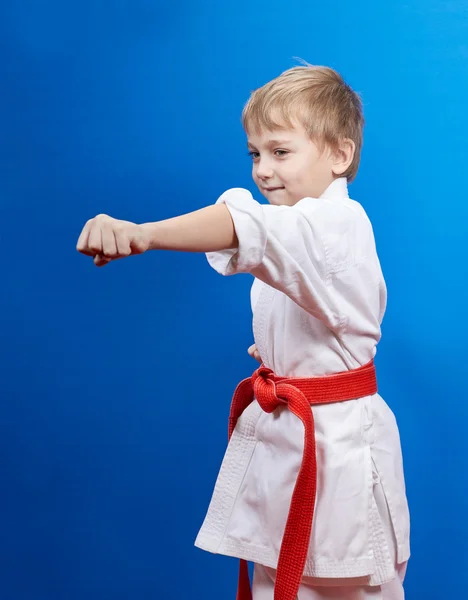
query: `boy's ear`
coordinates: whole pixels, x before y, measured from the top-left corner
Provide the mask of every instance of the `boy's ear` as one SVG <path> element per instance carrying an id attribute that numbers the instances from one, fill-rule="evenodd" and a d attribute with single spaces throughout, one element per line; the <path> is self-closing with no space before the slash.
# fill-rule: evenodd
<path id="1" fill-rule="evenodd" d="M 355 142 L 348 138 L 344 138 L 346 139 L 341 140 L 337 149 L 334 150 L 333 155 L 333 173 L 336 175 L 343 175 L 347 170 L 351 164 L 353 160 L 355 152 Z"/>

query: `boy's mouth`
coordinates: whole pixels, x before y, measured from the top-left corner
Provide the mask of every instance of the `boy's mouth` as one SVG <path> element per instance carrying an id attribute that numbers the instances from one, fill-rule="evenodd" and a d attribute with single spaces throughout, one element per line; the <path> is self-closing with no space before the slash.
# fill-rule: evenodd
<path id="1" fill-rule="evenodd" d="M 284 187 L 263 187 L 264 191 L 270 192 L 278 190 L 284 189 Z"/>

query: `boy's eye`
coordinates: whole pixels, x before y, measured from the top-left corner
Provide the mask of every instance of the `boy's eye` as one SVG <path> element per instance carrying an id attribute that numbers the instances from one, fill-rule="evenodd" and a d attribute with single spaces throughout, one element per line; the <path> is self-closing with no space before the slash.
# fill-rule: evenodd
<path id="1" fill-rule="evenodd" d="M 282 157 L 286 156 L 289 152 L 285 150 L 278 149 L 274 151 L 274 154 L 278 157 Z M 259 152 L 253 151 L 249 151 L 248 154 L 251 158 L 255 160 L 259 158 Z"/>

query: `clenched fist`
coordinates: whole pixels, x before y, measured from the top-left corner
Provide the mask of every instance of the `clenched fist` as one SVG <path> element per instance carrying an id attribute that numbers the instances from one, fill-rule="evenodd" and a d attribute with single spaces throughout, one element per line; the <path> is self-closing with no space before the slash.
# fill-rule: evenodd
<path id="1" fill-rule="evenodd" d="M 81 253 L 93 257 L 95 265 L 100 267 L 105 265 L 113 260 L 145 252 L 149 247 L 149 238 L 148 233 L 142 226 L 126 221 L 115 219 L 109 216 L 101 214 L 88 221 L 85 225 L 77 242 L 77 250 Z"/>
<path id="2" fill-rule="evenodd" d="M 262 360 L 255 344 L 254 344 L 248 348 L 248 351 L 249 355 L 259 362 L 262 363 Z"/>

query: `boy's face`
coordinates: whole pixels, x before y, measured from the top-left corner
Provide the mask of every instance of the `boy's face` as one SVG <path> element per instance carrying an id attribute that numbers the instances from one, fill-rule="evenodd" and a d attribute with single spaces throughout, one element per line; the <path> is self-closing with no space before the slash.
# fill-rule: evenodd
<path id="1" fill-rule="evenodd" d="M 248 134 L 248 149 L 253 161 L 252 174 L 256 184 L 269 203 L 275 205 L 287 205 L 292 206 L 305 197 L 319 197 L 333 181 L 336 177 L 333 171 L 334 162 L 330 150 L 326 148 L 322 153 L 310 138 L 305 130 L 299 123 L 295 123 L 293 128 L 264 131 Z"/>

